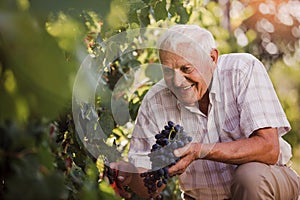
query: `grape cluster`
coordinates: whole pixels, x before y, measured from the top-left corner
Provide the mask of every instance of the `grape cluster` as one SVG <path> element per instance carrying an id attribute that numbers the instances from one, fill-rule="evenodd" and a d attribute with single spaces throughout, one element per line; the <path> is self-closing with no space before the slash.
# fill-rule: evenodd
<path id="1" fill-rule="evenodd" d="M 192 141 L 192 137 L 188 136 L 184 131 L 183 127 L 171 121 L 168 121 L 168 123 L 161 132 L 155 135 L 156 143 L 152 146 L 151 151 L 148 155 L 152 164 L 152 170 L 150 170 L 141 174 L 141 177 L 144 177 L 144 184 L 147 188 L 150 195 L 154 194 L 158 190 L 156 189 L 160 187 L 164 184 L 167 184 L 169 178 L 168 169 L 170 167 L 181 159 L 177 157 L 173 154 L 174 149 L 180 148 Z"/>

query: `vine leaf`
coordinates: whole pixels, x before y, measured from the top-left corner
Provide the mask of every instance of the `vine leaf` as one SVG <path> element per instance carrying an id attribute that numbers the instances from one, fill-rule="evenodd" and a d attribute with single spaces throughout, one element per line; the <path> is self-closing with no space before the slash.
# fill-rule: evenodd
<path id="1" fill-rule="evenodd" d="M 168 17 L 168 13 L 166 7 L 166 0 L 161 0 L 163 1 L 158 1 L 155 5 L 153 9 L 154 9 L 154 16 L 156 20 L 157 21 L 165 19 Z"/>

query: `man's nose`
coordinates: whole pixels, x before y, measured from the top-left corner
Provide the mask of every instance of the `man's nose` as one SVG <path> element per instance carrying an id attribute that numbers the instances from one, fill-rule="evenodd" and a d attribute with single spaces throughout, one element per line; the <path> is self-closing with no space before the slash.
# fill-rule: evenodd
<path id="1" fill-rule="evenodd" d="M 176 71 L 175 69 L 173 80 L 173 83 L 175 87 L 179 87 L 183 84 L 182 83 L 185 79 L 185 78 L 181 72 L 180 71 Z"/>

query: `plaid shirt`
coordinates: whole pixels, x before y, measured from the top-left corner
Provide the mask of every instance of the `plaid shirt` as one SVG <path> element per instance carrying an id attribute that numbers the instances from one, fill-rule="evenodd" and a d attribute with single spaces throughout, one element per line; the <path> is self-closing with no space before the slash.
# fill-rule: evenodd
<path id="1" fill-rule="evenodd" d="M 205 143 L 212 143 L 233 141 L 249 137 L 253 131 L 265 127 L 277 127 L 280 138 L 280 156 L 277 164 L 282 165 L 286 164 L 291 157 L 291 149 L 289 144 L 280 137 L 290 130 L 290 125 L 281 106 L 269 77 L 262 63 L 249 54 L 229 54 L 220 56 L 218 61 L 218 65 L 214 73 L 209 95 L 210 101 L 209 110 L 207 116 L 202 113 L 197 106 L 193 107 L 188 107 L 181 104 L 166 86 L 163 79 L 150 89 L 143 101 L 139 111 L 131 142 L 129 153 L 129 161 L 139 167 L 150 168 L 151 164 L 147 155 L 155 141 L 154 135 L 160 131 L 169 120 L 182 125 L 187 133 L 191 135 L 195 140 Z M 200 159 L 193 162 L 179 178 L 180 187 L 186 193 L 196 199 L 223 199 L 230 198 L 230 188 L 235 165 Z"/>

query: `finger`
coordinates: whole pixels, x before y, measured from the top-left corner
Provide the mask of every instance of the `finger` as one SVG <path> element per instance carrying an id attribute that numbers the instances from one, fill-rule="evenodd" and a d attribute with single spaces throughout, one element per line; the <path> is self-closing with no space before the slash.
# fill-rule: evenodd
<path id="1" fill-rule="evenodd" d="M 126 162 L 122 161 L 118 162 L 112 162 L 109 164 L 110 168 L 118 170 L 122 170 L 122 171 L 126 170 L 128 164 Z"/>
<path id="2" fill-rule="evenodd" d="M 113 189 L 115 190 L 118 195 L 126 199 L 131 198 L 131 193 L 126 191 L 125 187 L 129 184 L 131 180 L 131 176 L 128 175 L 130 174 L 126 172 L 126 164 L 125 166 L 124 162 L 112 162 L 114 163 L 110 163 L 110 168 L 111 168 L 117 171 L 117 178 L 113 184 L 112 185 Z"/>
<path id="3" fill-rule="evenodd" d="M 186 169 L 193 161 L 194 159 L 192 154 L 188 154 L 188 155 L 182 158 L 174 165 L 169 168 L 169 172 L 171 176 L 182 174 Z"/>
<path id="4" fill-rule="evenodd" d="M 127 192 L 124 187 L 118 188 L 119 191 L 119 195 L 124 198 L 127 199 L 131 198 L 131 193 Z"/>
<path id="5" fill-rule="evenodd" d="M 173 152 L 176 157 L 182 157 L 188 154 L 190 150 L 191 145 L 192 146 L 191 144 L 187 144 L 187 145 L 181 148 L 175 149 L 174 152 Z"/>
<path id="6" fill-rule="evenodd" d="M 123 161 L 118 162 L 116 165 L 115 163 L 111 166 L 116 166 L 116 169 L 120 170 L 118 171 L 123 171 L 129 173 L 136 173 L 138 172 L 135 166 L 130 163 Z"/>
<path id="7" fill-rule="evenodd" d="M 178 175 L 182 175 L 180 174 L 184 173 L 185 170 L 183 169 L 173 169 L 175 168 L 169 170 L 169 176 L 172 177 Z"/>
<path id="8" fill-rule="evenodd" d="M 112 187 L 116 193 L 118 195 L 122 197 L 127 199 L 131 197 L 131 194 L 130 193 L 126 191 L 124 186 L 120 186 L 117 182 L 115 182 L 111 185 Z"/>
<path id="9" fill-rule="evenodd" d="M 109 167 L 112 169 L 118 170 L 118 165 L 120 165 L 116 162 L 113 162 L 109 164 Z"/>
<path id="10" fill-rule="evenodd" d="M 131 181 L 132 176 L 129 174 L 125 172 L 121 171 L 119 171 L 118 178 L 117 176 L 118 182 L 122 185 L 128 185 Z"/>
<path id="11" fill-rule="evenodd" d="M 172 176 L 174 176 L 180 174 L 184 172 L 185 168 L 183 165 L 182 161 L 180 161 L 178 162 L 174 165 L 170 167 L 168 171 L 169 171 L 169 175 Z"/>

